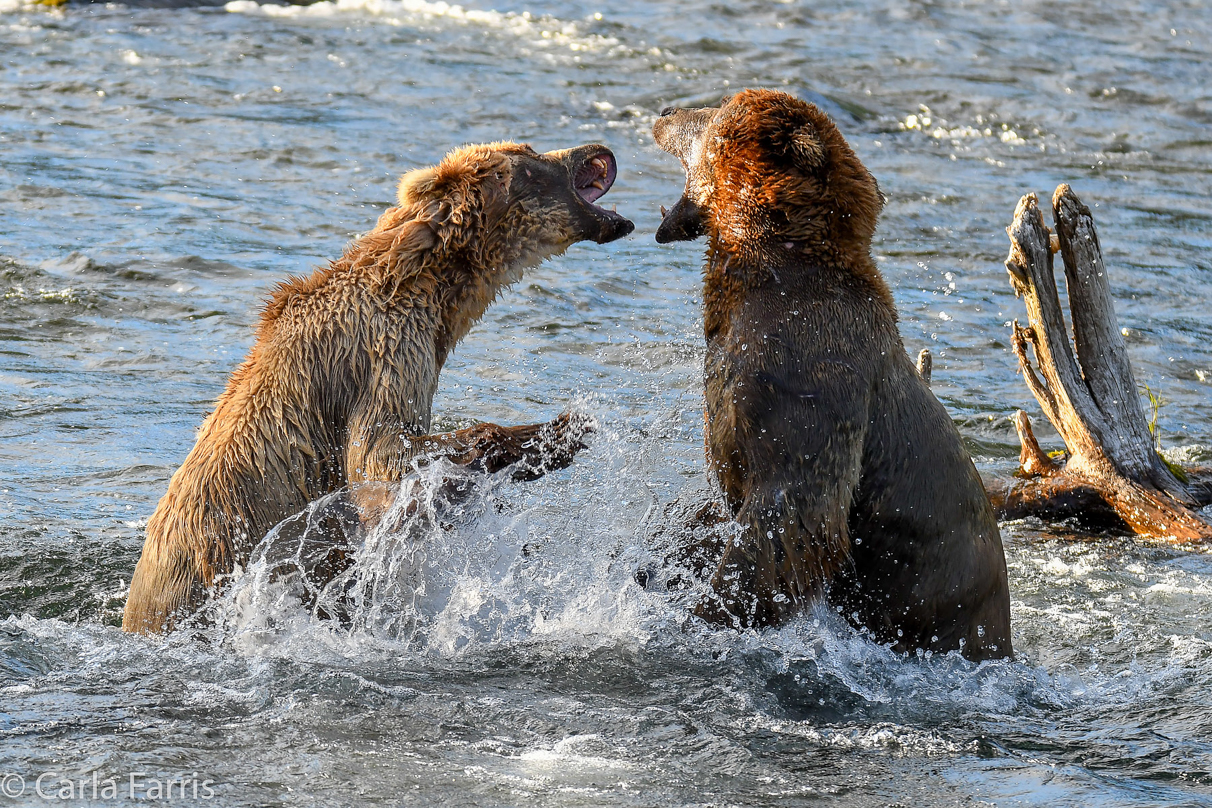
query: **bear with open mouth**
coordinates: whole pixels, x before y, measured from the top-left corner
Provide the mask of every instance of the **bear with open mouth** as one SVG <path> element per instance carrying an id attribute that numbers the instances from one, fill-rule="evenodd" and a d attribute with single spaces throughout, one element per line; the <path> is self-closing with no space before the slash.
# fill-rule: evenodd
<path id="1" fill-rule="evenodd" d="M 528 480 L 569 464 L 589 426 L 586 419 L 565 415 L 546 424 L 509 428 L 486 423 L 448 434 L 430 435 L 432 401 L 446 357 L 502 290 L 520 279 L 523 271 L 583 240 L 607 244 L 632 232 L 632 222 L 595 204 L 614 182 L 617 170 L 613 153 L 599 144 L 540 154 L 528 146 L 506 142 L 463 147 L 448 154 L 440 164 L 405 174 L 398 187 L 398 205 L 383 213 L 374 229 L 357 239 L 339 260 L 307 277 L 288 280 L 278 287 L 262 313 L 254 346 L 201 426 L 196 442 L 148 522 L 146 540 L 132 580 L 122 627 L 135 632 L 164 632 L 195 611 L 222 578 L 248 562 L 251 550 L 272 527 L 326 494 L 363 483 L 380 501 L 384 491 L 372 484 L 400 481 L 420 455 L 443 456 L 458 464 L 492 472 L 512 465 L 515 478 Z M 362 511 L 381 509 L 371 500 Z"/>
<path id="2" fill-rule="evenodd" d="M 707 237 L 704 289 L 706 440 L 710 468 L 739 531 L 727 542 L 709 579 L 713 594 L 698 605 L 697 614 L 714 622 L 743 627 L 776 625 L 823 599 L 869 636 L 902 652 L 956 650 L 973 660 L 1012 656 L 1007 572 L 999 530 L 981 481 L 954 425 L 905 352 L 891 295 L 871 256 L 871 241 L 884 200 L 877 184 L 825 112 L 782 92 L 747 89 L 716 108 L 666 109 L 652 128 L 657 144 L 681 160 L 686 172 L 685 192 L 657 228 L 658 243 Z"/>

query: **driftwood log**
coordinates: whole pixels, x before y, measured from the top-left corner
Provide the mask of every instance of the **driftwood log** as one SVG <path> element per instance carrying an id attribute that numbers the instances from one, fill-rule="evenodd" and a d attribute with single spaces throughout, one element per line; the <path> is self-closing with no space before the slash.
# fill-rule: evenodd
<path id="1" fill-rule="evenodd" d="M 1149 428 L 1115 314 L 1099 241 L 1090 211 L 1067 185 L 1060 185 L 1052 199 L 1055 234 L 1046 227 L 1034 193 L 1020 199 L 1009 233 L 1011 246 L 1006 265 L 1014 292 L 1026 301 L 1028 327 L 1013 323 L 1012 346 L 1027 385 L 1068 449 L 1058 461 L 1039 448 L 1026 413 L 1020 410 L 1014 419 L 1021 445 L 1019 478 L 1011 482 L 995 482 L 986 487 L 1000 519 L 1034 516 L 1046 519 L 1077 518 L 1088 525 L 1126 528 L 1141 536 L 1181 543 L 1212 542 L 1212 527 L 1197 511 L 1212 500 L 1212 469 L 1180 469 L 1165 461 Z M 1053 269 L 1053 254 L 1062 255 L 1072 320 L 1071 344 L 1060 304 Z"/>

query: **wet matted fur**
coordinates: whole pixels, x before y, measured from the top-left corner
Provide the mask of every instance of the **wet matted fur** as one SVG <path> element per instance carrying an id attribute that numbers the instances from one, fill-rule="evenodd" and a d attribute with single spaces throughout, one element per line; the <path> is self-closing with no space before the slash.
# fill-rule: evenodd
<path id="1" fill-rule="evenodd" d="M 398 205 L 383 213 L 373 230 L 356 240 L 340 259 L 308 276 L 281 283 L 263 311 L 252 350 L 233 375 L 148 523 L 146 541 L 131 583 L 122 626 L 129 631 L 160 632 L 197 609 L 211 587 L 247 560 L 253 546 L 276 524 L 325 494 L 366 481 L 397 481 L 408 473 L 417 454 L 442 454 L 457 462 L 493 470 L 523 460 L 517 475 L 525 479 L 568 464 L 580 445 L 585 423 L 565 416 L 546 425 L 509 428 L 486 424 L 446 435 L 429 435 L 432 401 L 446 356 L 503 288 L 520 279 L 522 271 L 584 239 L 604 243 L 628 234 L 634 226 L 623 217 L 592 204 L 614 182 L 615 162 L 610 150 L 596 144 L 542 155 L 521 144 L 496 143 L 453 150 L 439 165 L 407 173 L 399 182 Z"/>
<path id="2" fill-rule="evenodd" d="M 708 236 L 704 286 L 706 441 L 710 466 L 740 533 L 728 542 L 710 580 L 715 596 L 700 604 L 699 614 L 714 621 L 743 626 L 776 625 L 823 597 L 856 625 L 899 650 L 961 651 L 972 659 L 1012 655 L 1007 574 L 999 530 L 979 477 L 947 412 L 919 376 L 904 350 L 891 293 L 871 258 L 870 243 L 884 199 L 877 185 L 826 113 L 785 93 L 749 89 L 716 108 L 665 111 L 652 130 L 659 145 L 682 160 L 687 176 L 685 194 L 665 216 L 656 236 L 661 242 Z"/>

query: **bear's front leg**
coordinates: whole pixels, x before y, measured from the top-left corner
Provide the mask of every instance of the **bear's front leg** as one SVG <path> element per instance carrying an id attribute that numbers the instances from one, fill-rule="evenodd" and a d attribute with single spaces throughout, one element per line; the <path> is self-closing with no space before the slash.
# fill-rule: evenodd
<path id="1" fill-rule="evenodd" d="M 781 624 L 825 595 L 836 571 L 848 562 L 850 551 L 848 513 L 861 477 L 868 408 L 866 386 L 846 358 L 787 356 L 777 353 L 778 342 L 768 355 L 750 351 L 743 359 L 720 351 L 715 367 L 709 361 L 707 441 L 713 468 L 740 530 L 728 543 L 710 584 L 713 593 L 698 605 L 695 613 L 710 622 L 747 628 Z"/>
<path id="2" fill-rule="evenodd" d="M 379 524 L 403 494 L 410 501 L 401 515 L 412 516 L 416 509 L 415 491 L 399 486 L 416 467 L 440 457 L 467 468 L 491 474 L 513 466 L 511 478 L 522 482 L 537 479 L 546 473 L 569 466 L 576 453 L 585 448 L 584 437 L 595 429 L 593 418 L 579 413 L 565 413 L 550 422 L 512 427 L 486 423 L 453 432 L 402 438 L 395 429 L 358 433 L 361 439 L 351 441 L 347 455 L 349 496 L 364 529 Z M 466 482 L 451 479 L 444 484 L 445 497 L 453 502 L 468 487 Z"/>
<path id="3" fill-rule="evenodd" d="M 846 518 L 848 495 L 820 497 L 816 485 L 805 486 L 800 480 L 775 479 L 752 487 L 736 520 L 741 529 L 728 543 L 710 581 L 712 595 L 697 604 L 696 615 L 712 623 L 744 628 L 777 625 L 806 610 L 826 592 L 836 570 L 847 561 L 850 541 Z"/>
<path id="4" fill-rule="evenodd" d="M 512 479 L 522 481 L 536 480 L 548 472 L 568 467 L 577 452 L 587 448 L 584 438 L 596 428 L 593 419 L 587 415 L 568 412 L 547 423 L 508 427 L 486 423 L 449 433 L 418 438 L 413 441 L 423 453 L 446 457 L 455 464 L 491 473 L 513 466 Z"/>

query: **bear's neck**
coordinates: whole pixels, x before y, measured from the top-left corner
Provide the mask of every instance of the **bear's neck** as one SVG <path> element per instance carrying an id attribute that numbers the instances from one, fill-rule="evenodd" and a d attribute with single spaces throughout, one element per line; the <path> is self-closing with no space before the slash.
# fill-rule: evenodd
<path id="1" fill-rule="evenodd" d="M 709 242 L 705 261 L 703 298 L 705 335 L 708 341 L 728 329 L 733 318 L 746 301 L 757 295 L 775 293 L 789 302 L 823 293 L 830 289 L 842 286 L 862 288 L 872 307 L 895 328 L 897 317 L 895 306 L 886 282 L 867 253 L 843 259 L 837 256 L 824 256 L 793 242 L 762 243 L 754 240 L 742 251 L 729 249 L 713 237 Z"/>
<path id="2" fill-rule="evenodd" d="M 476 240 L 461 238 L 445 241 L 439 239 L 425 249 L 395 253 L 393 249 L 399 238 L 387 238 L 360 261 L 342 261 L 351 269 L 365 272 L 365 282 L 379 299 L 395 309 L 409 311 L 415 327 L 426 330 L 434 348 L 437 367 L 440 371 L 450 352 L 483 315 L 487 308 L 505 288 L 520 279 L 522 266 L 495 238 Z"/>
<path id="3" fill-rule="evenodd" d="M 460 263 L 452 274 L 452 282 L 439 289 L 437 312 L 438 332 L 435 339 L 438 367 L 442 367 L 448 355 L 470 330 L 500 293 L 521 279 L 524 266 L 520 261 L 503 261 L 503 267 L 487 269 L 482 267 L 473 268 L 468 263 Z"/>

